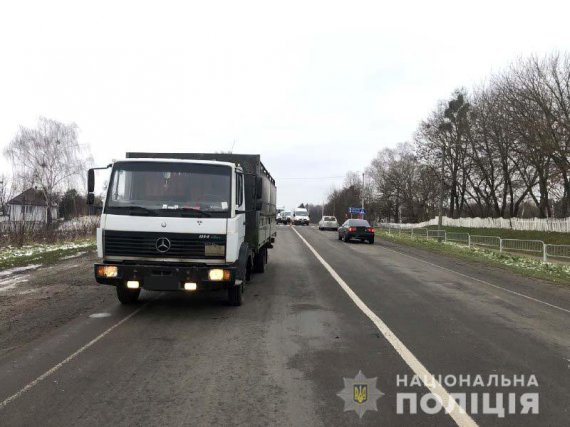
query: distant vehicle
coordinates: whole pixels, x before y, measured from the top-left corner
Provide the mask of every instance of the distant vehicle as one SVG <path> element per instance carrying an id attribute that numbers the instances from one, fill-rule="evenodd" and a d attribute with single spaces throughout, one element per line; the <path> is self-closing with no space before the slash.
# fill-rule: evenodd
<path id="1" fill-rule="evenodd" d="M 292 215 L 291 211 L 282 211 L 278 217 L 277 222 L 279 224 L 291 224 L 292 220 Z"/>
<path id="2" fill-rule="evenodd" d="M 285 209 L 285 207 L 277 207 L 276 210 L 276 223 L 279 224 L 281 219 L 281 214 Z"/>
<path id="3" fill-rule="evenodd" d="M 309 215 L 307 209 L 303 208 L 296 208 L 293 212 L 293 216 L 292 220 L 294 225 L 309 225 L 310 219 L 309 220 Z"/>
<path id="4" fill-rule="evenodd" d="M 352 239 L 357 239 L 361 241 L 367 241 L 371 244 L 374 244 L 375 229 L 369 224 L 367 220 L 359 219 L 347 219 L 338 229 L 338 239 L 347 242 Z"/>
<path id="5" fill-rule="evenodd" d="M 319 222 L 319 230 L 338 230 L 339 225 L 337 220 L 336 217 L 332 216 L 323 216 Z"/>

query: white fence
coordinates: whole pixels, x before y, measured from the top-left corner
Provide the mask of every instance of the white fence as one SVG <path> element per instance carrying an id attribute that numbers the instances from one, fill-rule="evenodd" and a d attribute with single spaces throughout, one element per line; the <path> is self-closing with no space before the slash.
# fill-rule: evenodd
<path id="1" fill-rule="evenodd" d="M 453 218 L 443 217 L 442 220 L 444 226 L 475 228 L 497 228 L 518 230 L 535 231 L 566 232 L 570 232 L 570 218 L 534 218 L 528 219 L 514 218 L 510 219 L 498 218 Z M 406 228 L 421 228 L 438 224 L 438 217 L 427 221 L 415 224 L 398 224 L 394 223 L 380 224 L 383 226 L 390 226 Z"/>
<path id="2" fill-rule="evenodd" d="M 380 227 L 387 230 L 389 234 L 407 235 L 413 237 L 431 239 L 435 239 L 446 242 L 452 242 L 458 244 L 463 244 L 470 248 L 480 247 L 497 250 L 500 252 L 511 252 L 539 257 L 545 262 L 557 260 L 559 261 L 570 262 L 570 245 L 562 245 L 546 244 L 540 240 L 506 239 L 496 236 L 473 235 L 468 233 L 461 233 L 447 232 L 443 230 L 420 229 L 416 228 L 388 227 L 384 224 Z"/>

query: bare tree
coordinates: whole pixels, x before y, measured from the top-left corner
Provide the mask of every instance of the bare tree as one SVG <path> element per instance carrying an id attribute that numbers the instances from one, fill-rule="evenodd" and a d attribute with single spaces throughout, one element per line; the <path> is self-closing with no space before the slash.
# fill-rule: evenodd
<path id="1" fill-rule="evenodd" d="M 36 128 L 20 127 L 19 131 L 5 150 L 5 154 L 12 164 L 14 179 L 20 182 L 29 182 L 41 191 L 45 199 L 46 207 L 46 222 L 48 226 L 52 223 L 51 206 L 56 202 L 58 194 L 66 186 L 75 184 L 83 177 L 83 173 L 91 159 L 90 155 L 80 145 L 78 141 L 78 127 L 75 123 L 65 124 L 54 120 L 40 117 Z"/>
<path id="2" fill-rule="evenodd" d="M 494 75 L 471 94 L 465 89 L 456 90 L 448 101 L 440 101 L 427 118 L 420 123 L 415 135 L 415 145 L 400 144 L 396 147 L 381 150 L 368 167 L 366 174 L 370 178 L 364 193 L 372 195 L 367 203 L 368 212 L 389 221 L 421 221 L 439 211 L 438 201 L 442 200 L 441 209 L 446 208 L 448 215 L 455 218 L 468 215 L 510 218 L 532 214 L 545 217 L 570 215 L 570 55 L 556 53 L 542 58 L 534 56 L 519 60 L 502 73 Z M 326 208 L 345 213 L 346 207 L 356 204 L 362 190 L 361 176 L 349 172 L 343 186 L 331 192 Z"/>
<path id="3" fill-rule="evenodd" d="M 0 215 L 8 215 L 7 208 L 7 203 L 13 196 L 13 183 L 7 174 L 2 174 L 0 177 Z"/>

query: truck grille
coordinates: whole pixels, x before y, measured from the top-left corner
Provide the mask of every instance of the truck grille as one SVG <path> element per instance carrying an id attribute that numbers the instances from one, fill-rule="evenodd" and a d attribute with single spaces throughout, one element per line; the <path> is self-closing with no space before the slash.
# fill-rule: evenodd
<path id="1" fill-rule="evenodd" d="M 190 258 L 221 259 L 225 258 L 225 235 L 201 234 L 161 233 L 116 231 L 110 230 L 104 230 L 104 256 L 133 257 L 160 258 L 175 258 L 183 259 Z M 215 256 L 206 256 L 206 245 L 213 245 L 211 244 L 224 245 L 223 256 L 219 250 Z"/>

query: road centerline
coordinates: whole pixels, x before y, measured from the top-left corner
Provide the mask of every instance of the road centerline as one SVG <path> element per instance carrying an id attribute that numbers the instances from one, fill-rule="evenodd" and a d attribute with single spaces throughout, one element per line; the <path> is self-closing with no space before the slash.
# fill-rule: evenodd
<path id="1" fill-rule="evenodd" d="M 301 240 L 308 248 L 355 304 L 373 323 L 404 361 L 420 379 L 433 395 L 439 399 L 444 408 L 451 408 L 447 412 L 459 427 L 477 426 L 477 424 L 460 406 L 447 391 L 394 333 L 390 329 L 358 296 L 338 274 L 300 233 L 292 226 L 293 230 Z"/>
<path id="2" fill-rule="evenodd" d="M 57 371 L 62 367 L 74 359 L 86 350 L 91 347 L 115 329 L 137 314 L 142 310 L 147 307 L 150 301 L 149 301 L 131 313 L 114 324 L 63 360 L 42 374 L 15 393 L 4 400 L 0 404 L 0 411 L 9 404 L 30 390 L 38 384 Z"/>

